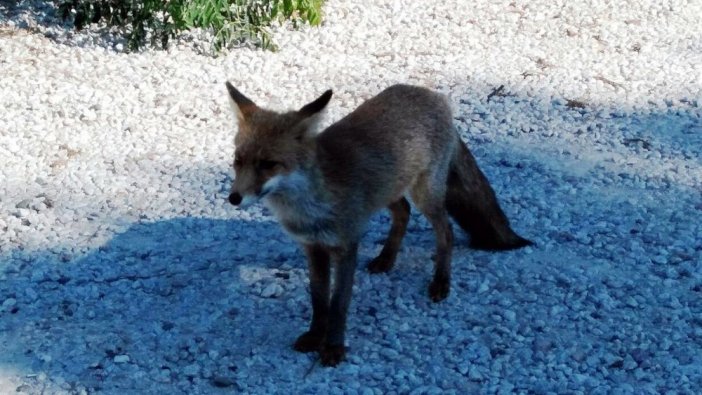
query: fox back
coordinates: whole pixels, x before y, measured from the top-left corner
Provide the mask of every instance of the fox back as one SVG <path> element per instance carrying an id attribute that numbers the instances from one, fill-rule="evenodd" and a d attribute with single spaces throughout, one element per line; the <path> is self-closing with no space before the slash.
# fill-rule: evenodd
<path id="1" fill-rule="evenodd" d="M 404 196 L 421 176 L 432 180 L 432 187 L 443 189 L 450 160 L 458 138 L 453 129 L 450 109 L 444 97 L 425 88 L 396 84 L 365 102 L 354 111 L 319 134 L 317 138 L 316 153 L 319 165 L 330 190 L 343 201 L 348 210 L 369 215 Z"/>

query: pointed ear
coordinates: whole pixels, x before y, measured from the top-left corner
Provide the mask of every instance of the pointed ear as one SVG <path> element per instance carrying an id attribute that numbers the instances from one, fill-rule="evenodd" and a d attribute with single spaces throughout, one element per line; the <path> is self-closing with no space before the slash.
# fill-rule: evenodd
<path id="1" fill-rule="evenodd" d="M 251 100 L 245 96 L 240 92 L 227 80 L 226 85 L 232 106 L 240 120 L 244 120 L 258 108 L 256 104 Z"/>
<path id="2" fill-rule="evenodd" d="M 332 94 L 332 90 L 327 90 L 318 98 L 312 102 L 304 106 L 299 110 L 298 109 L 298 114 L 303 118 L 307 118 L 319 112 L 326 107 L 331 98 Z"/>
<path id="3" fill-rule="evenodd" d="M 320 118 L 319 114 L 326 106 L 330 100 L 332 95 L 332 90 L 328 90 L 312 102 L 307 104 L 297 111 L 298 121 L 294 128 L 295 138 L 300 141 L 312 138 L 316 135 L 316 127 Z"/>

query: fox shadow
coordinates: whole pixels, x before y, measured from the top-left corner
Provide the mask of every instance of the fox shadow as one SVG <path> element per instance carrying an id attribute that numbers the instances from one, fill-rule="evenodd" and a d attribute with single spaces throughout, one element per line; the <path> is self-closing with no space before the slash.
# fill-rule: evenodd
<path id="1" fill-rule="evenodd" d="M 134 224 L 126 231 L 116 235 L 106 244 L 76 259 L 49 251 L 41 254 L 17 251 L 10 262 L 3 262 L 6 279 L 0 285 L 0 299 L 15 301 L 0 312 L 0 369 L 11 369 L 36 374 L 41 372 L 74 388 L 83 388 L 139 391 L 150 387 L 128 378 L 146 376 L 169 389 L 179 381 L 207 380 L 243 369 L 244 360 L 275 353 L 294 341 L 295 327 L 302 331 L 305 325 L 304 308 L 274 309 L 291 313 L 283 317 L 264 313 L 270 303 L 306 305 L 304 258 L 295 245 L 287 241 L 276 224 L 264 221 L 218 220 L 202 218 L 179 218 L 170 220 Z M 31 379 L 23 384 L 25 391 L 37 390 L 33 386 Z M 297 323 L 283 326 L 280 322 Z"/>
<path id="2" fill-rule="evenodd" d="M 264 215 L 257 220 L 196 218 L 186 217 L 133 224 L 103 245 L 77 257 L 54 251 L 14 251 L 9 261 L 0 262 L 6 280 L 0 283 L 0 300 L 13 300 L 0 309 L 0 371 L 14 372 L 25 380 L 16 383 L 18 392 L 33 392 L 66 390 L 110 393 L 124 391 L 164 393 L 179 388 L 187 393 L 194 387 L 205 393 L 218 387 L 236 386 L 237 378 L 275 372 L 283 380 L 297 380 L 314 360 L 291 349 L 294 341 L 307 327 L 311 314 L 305 258 L 298 246 L 285 235 L 277 224 Z M 380 214 L 373 217 L 373 230 L 363 238 L 358 271 L 364 270 L 367 262 L 379 250 L 389 223 L 388 215 Z M 433 248 L 433 234 L 428 223 L 421 218 L 410 225 L 406 242 L 415 248 Z M 418 282 L 429 281 L 427 270 L 410 275 Z M 390 277 L 406 276 L 412 265 L 408 266 Z M 427 249 L 422 258 L 430 259 Z"/>

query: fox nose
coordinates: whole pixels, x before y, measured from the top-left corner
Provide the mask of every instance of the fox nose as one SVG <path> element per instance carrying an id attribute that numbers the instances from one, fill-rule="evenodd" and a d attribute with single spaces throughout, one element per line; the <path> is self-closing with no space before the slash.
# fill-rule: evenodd
<path id="1" fill-rule="evenodd" d="M 231 204 L 236 206 L 240 204 L 242 200 L 242 196 L 238 193 L 237 192 L 233 192 L 229 195 L 228 199 Z"/>

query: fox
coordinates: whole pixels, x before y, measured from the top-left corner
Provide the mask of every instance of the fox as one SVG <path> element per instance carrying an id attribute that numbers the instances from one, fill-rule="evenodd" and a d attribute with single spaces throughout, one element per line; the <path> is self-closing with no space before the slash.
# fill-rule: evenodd
<path id="1" fill-rule="evenodd" d="M 513 231 L 488 181 L 453 125 L 453 118 L 447 96 L 423 87 L 401 84 L 389 87 L 322 131 L 317 133 L 321 115 L 332 97 L 332 89 L 297 110 L 278 112 L 260 107 L 227 81 L 226 86 L 238 125 L 234 141 L 234 178 L 228 200 L 232 205 L 245 208 L 260 201 L 271 211 L 286 232 L 300 244 L 307 258 L 312 311 L 310 327 L 295 340 L 293 347 L 298 352 L 317 352 L 323 366 L 337 366 L 345 357 L 345 331 L 357 262 L 359 241 L 371 216 L 382 209 L 390 210 L 391 222 L 388 236 L 379 254 L 369 262 L 367 269 L 371 274 L 386 273 L 394 266 L 410 217 L 411 208 L 408 197 L 431 224 L 436 238 L 433 277 L 428 287 L 428 295 L 433 302 L 440 302 L 449 295 L 453 241 L 451 218 L 470 236 L 470 245 L 475 248 L 490 250 L 510 250 L 534 244 Z M 333 269 L 333 291 L 330 284 Z"/>

